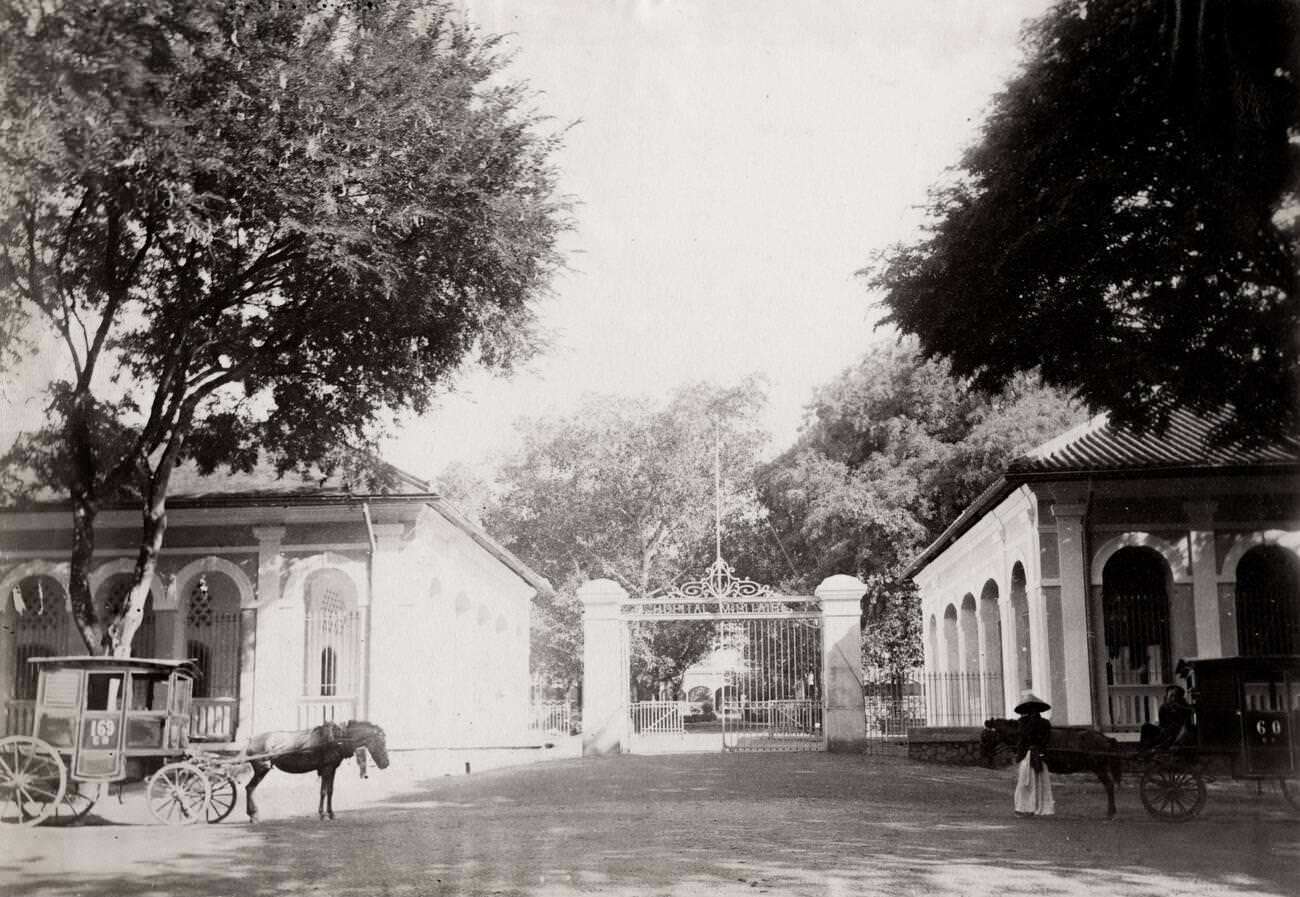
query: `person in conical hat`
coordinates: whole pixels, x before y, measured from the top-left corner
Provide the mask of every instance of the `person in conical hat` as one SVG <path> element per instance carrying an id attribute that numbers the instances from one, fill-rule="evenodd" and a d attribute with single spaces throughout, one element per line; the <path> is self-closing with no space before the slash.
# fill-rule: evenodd
<path id="1" fill-rule="evenodd" d="M 1032 712 L 1040 714 L 1045 712 L 1051 709 L 1049 704 L 1039 698 L 1030 691 L 1027 690 L 1022 693 L 1022 698 L 1021 703 L 1014 708 L 1014 712 L 1023 715 Z"/>
<path id="2" fill-rule="evenodd" d="M 1014 712 L 1020 714 L 1019 727 L 1020 736 L 1017 750 L 1018 770 L 1014 801 L 1016 815 L 1023 816 L 1054 816 L 1054 799 L 1052 793 L 1050 774 L 1046 762 L 1046 754 L 1051 738 L 1051 723 L 1041 715 L 1050 709 L 1050 705 L 1029 691 L 1025 691 Z"/>

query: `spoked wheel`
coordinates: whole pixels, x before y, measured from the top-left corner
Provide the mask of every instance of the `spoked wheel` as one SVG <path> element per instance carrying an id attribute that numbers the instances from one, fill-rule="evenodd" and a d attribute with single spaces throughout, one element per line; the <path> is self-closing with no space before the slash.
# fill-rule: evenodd
<path id="1" fill-rule="evenodd" d="M 57 751 L 43 740 L 27 736 L 8 736 L 0 740 L 0 823 L 35 826 L 54 814 L 64 796 L 67 785 L 67 771 Z"/>
<path id="2" fill-rule="evenodd" d="M 1204 781 L 1197 771 L 1162 764 L 1150 767 L 1143 773 L 1139 787 L 1142 803 L 1151 815 L 1168 822 L 1186 822 L 1200 813 L 1206 801 L 1207 791 Z"/>
<path id="3" fill-rule="evenodd" d="M 234 811 L 237 800 L 237 783 L 234 778 L 221 773 L 214 773 L 210 776 L 211 792 L 207 815 L 207 823 L 219 823 Z"/>
<path id="4" fill-rule="evenodd" d="M 1280 780 L 1280 784 L 1283 795 L 1292 808 L 1300 813 L 1300 778 L 1284 778 Z"/>
<path id="5" fill-rule="evenodd" d="M 70 781 L 62 798 L 58 803 L 52 815 L 46 822 L 51 825 L 66 825 L 75 824 L 87 815 L 102 795 L 105 785 L 99 782 Z"/>
<path id="6" fill-rule="evenodd" d="M 176 762 L 165 765 L 149 779 L 146 795 L 150 811 L 157 820 L 168 825 L 187 825 L 196 823 L 207 818 L 211 794 L 211 784 L 204 772 L 192 763 Z"/>

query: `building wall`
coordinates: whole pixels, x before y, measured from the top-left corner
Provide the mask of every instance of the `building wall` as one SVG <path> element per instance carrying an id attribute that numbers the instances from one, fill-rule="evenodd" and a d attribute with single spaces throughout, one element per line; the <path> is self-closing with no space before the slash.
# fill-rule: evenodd
<path id="1" fill-rule="evenodd" d="M 173 510 L 151 597 L 153 654 L 162 657 L 190 656 L 209 645 L 226 653 L 214 676 L 230 683 L 227 696 L 201 701 L 215 729 L 238 716 L 237 742 L 258 731 L 302 728 L 326 718 L 368 718 L 384 727 L 394 747 L 516 744 L 525 735 L 529 709 L 529 614 L 533 587 L 428 504 L 406 503 L 374 510 L 375 551 L 360 507 Z M 64 513 L 0 514 L 0 699 L 14 705 L 17 613 L 12 588 L 41 574 L 58 583 L 65 614 L 69 540 Z M 106 512 L 100 516 L 92 586 L 104 590 L 132 570 L 139 516 L 125 512 Z M 73 638 L 70 653 L 85 653 L 78 636 Z"/>
<path id="2" fill-rule="evenodd" d="M 1278 545 L 1294 554 L 1300 551 L 1300 484 L 1294 477 L 1209 475 L 1197 477 L 1040 482 L 1017 489 L 915 575 L 921 594 L 928 672 L 970 674 L 982 671 L 965 651 L 953 651 L 945 639 L 955 633 L 960 642 L 970 606 L 967 596 L 979 596 L 991 578 L 1000 598 L 1005 707 L 1013 708 L 1020 686 L 1027 684 L 1052 705 L 1055 721 L 1130 730 L 1153 714 L 1173 669 L 1155 671 L 1141 682 L 1119 686 L 1114 681 L 1113 646 L 1107 646 L 1103 585 L 1107 565 L 1122 549 L 1137 548 L 1157 554 L 1166 571 L 1170 667 L 1180 658 L 1230 656 L 1238 651 L 1236 563 L 1255 545 Z M 1031 673 L 1028 683 L 1018 681 L 1016 641 L 1025 627 L 1008 603 L 1012 565 L 1025 559 Z M 931 718 L 938 725 L 958 722 L 940 706 Z M 985 699 L 979 711 L 999 709 Z M 1292 597 L 1300 614 L 1299 593 Z"/>

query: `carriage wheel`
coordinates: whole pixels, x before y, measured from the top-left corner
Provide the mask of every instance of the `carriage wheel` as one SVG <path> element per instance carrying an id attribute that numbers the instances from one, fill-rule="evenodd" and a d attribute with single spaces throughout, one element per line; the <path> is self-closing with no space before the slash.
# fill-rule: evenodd
<path id="1" fill-rule="evenodd" d="M 234 778 L 219 772 L 215 772 L 210 776 L 211 788 L 210 800 L 208 806 L 207 823 L 219 823 L 231 814 L 235 808 L 237 800 L 237 783 Z"/>
<path id="2" fill-rule="evenodd" d="M 37 825 L 53 814 L 64 796 L 67 786 L 67 771 L 61 758 L 54 748 L 42 740 L 28 736 L 8 736 L 0 740 L 0 822 L 10 824 Z"/>
<path id="3" fill-rule="evenodd" d="M 1300 778 L 1284 778 L 1280 780 L 1281 789 L 1284 797 L 1294 810 L 1300 812 Z"/>
<path id="4" fill-rule="evenodd" d="M 150 778 L 146 794 L 150 811 L 160 822 L 170 825 L 188 825 L 201 821 L 207 817 L 211 795 L 211 783 L 203 771 L 190 762 L 174 762 L 164 766 Z"/>
<path id="5" fill-rule="evenodd" d="M 85 817 L 101 797 L 105 786 L 99 782 L 71 781 L 68 785 L 62 798 L 57 805 L 52 815 L 46 822 L 51 825 L 67 825 L 75 823 Z"/>
<path id="6" fill-rule="evenodd" d="M 1206 803 L 1207 792 L 1204 781 L 1197 771 L 1189 769 L 1180 769 L 1165 765 L 1157 765 L 1149 768 L 1143 773 L 1139 787 L 1142 803 L 1150 814 L 1164 821 L 1173 822 L 1186 822 L 1200 813 Z"/>

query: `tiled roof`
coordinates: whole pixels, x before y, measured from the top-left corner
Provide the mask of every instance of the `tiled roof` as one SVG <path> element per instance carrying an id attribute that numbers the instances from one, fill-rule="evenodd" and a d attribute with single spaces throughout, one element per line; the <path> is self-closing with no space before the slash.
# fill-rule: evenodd
<path id="1" fill-rule="evenodd" d="M 350 488 L 337 472 L 329 477 L 306 476 L 292 469 L 280 475 L 272 464 L 262 460 L 250 473 L 235 473 L 222 469 L 204 477 L 192 462 L 183 463 L 173 472 L 168 491 L 168 501 L 191 501 L 213 498 L 229 499 L 236 498 L 264 499 L 285 498 L 326 498 L 374 494 L 362 484 L 355 484 Z M 380 494 L 397 495 L 416 495 L 431 492 L 429 484 L 391 466 L 392 485 Z"/>
<path id="2" fill-rule="evenodd" d="M 1166 432 L 1135 434 L 1111 425 L 1104 413 L 1040 446 L 1011 462 L 1007 475 L 1086 471 L 1107 471 L 1185 468 L 1219 468 L 1297 465 L 1300 461 L 1300 439 L 1293 437 L 1260 448 L 1214 447 L 1210 439 L 1212 429 L 1226 419 L 1226 415 L 1198 415 L 1186 410 L 1175 410 Z"/>
<path id="3" fill-rule="evenodd" d="M 1198 415 L 1181 409 L 1172 413 L 1169 427 L 1162 433 L 1136 434 L 1111 425 L 1103 413 L 1018 457 L 1009 465 L 1005 474 L 993 483 L 902 571 L 904 577 L 914 576 L 1023 482 L 1056 476 L 1067 479 L 1082 476 L 1122 476 L 1131 473 L 1157 475 L 1223 470 L 1292 469 L 1300 467 L 1300 438 L 1291 437 L 1260 448 L 1214 447 L 1209 437 L 1214 427 L 1225 419 L 1226 415 Z"/>

